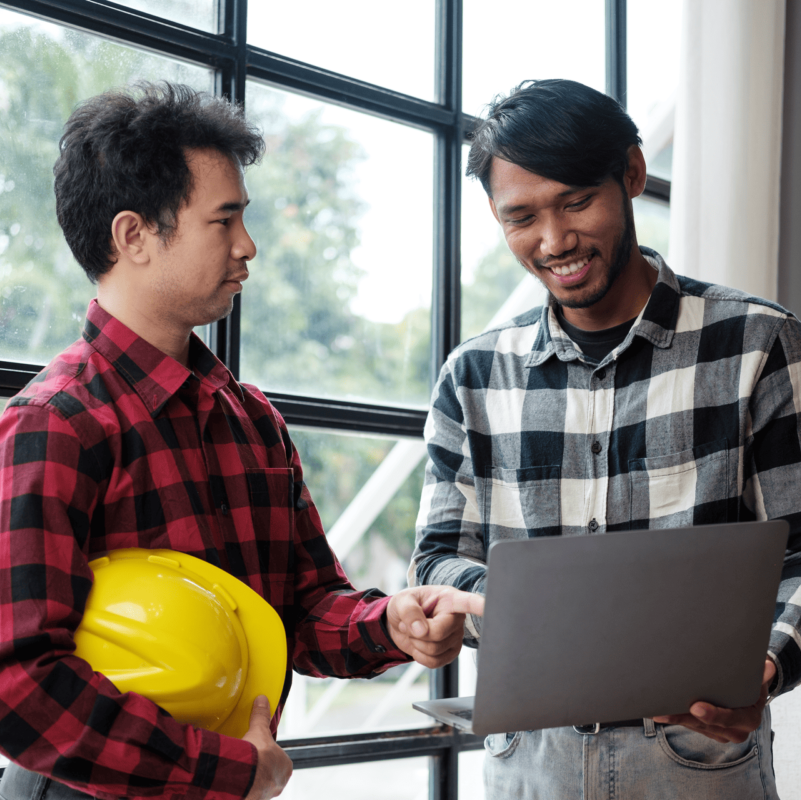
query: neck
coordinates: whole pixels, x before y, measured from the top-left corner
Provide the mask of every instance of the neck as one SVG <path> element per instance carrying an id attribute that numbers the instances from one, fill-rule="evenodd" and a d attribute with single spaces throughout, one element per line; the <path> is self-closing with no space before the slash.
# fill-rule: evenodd
<path id="1" fill-rule="evenodd" d="M 126 286 L 121 283 L 101 279 L 97 291 L 97 302 L 103 309 L 125 325 L 137 335 L 184 366 L 188 366 L 189 345 L 191 330 L 168 324 L 145 303 L 131 302 L 132 298 L 136 298 L 139 291 L 133 287 Z"/>
<path id="2" fill-rule="evenodd" d="M 589 331 L 601 330 L 621 324 L 636 317 L 646 305 L 658 277 L 658 273 L 644 257 L 635 243 L 630 259 L 604 297 L 596 303 L 586 308 L 571 308 L 562 306 L 562 313 L 568 322 L 578 328 Z"/>

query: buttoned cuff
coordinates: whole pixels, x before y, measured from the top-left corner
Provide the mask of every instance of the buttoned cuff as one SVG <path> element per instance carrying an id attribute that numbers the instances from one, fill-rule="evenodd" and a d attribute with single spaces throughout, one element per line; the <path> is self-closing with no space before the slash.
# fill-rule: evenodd
<path id="1" fill-rule="evenodd" d="M 370 655 L 366 656 L 375 663 L 375 670 L 381 672 L 397 664 L 406 663 L 412 660 L 406 653 L 399 649 L 390 636 L 386 616 L 387 607 L 391 598 L 385 597 L 369 605 L 359 619 L 357 626 L 363 646 Z"/>

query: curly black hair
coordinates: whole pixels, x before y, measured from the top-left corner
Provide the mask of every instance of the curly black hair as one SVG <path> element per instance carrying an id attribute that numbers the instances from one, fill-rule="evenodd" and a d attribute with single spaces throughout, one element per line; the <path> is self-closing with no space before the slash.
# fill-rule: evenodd
<path id="1" fill-rule="evenodd" d="M 214 149 L 239 163 L 244 168 L 260 161 L 265 143 L 258 129 L 247 122 L 242 109 L 223 98 L 196 91 L 182 84 L 142 82 L 121 90 L 109 91 L 80 103 L 68 120 L 59 144 L 60 154 L 54 167 L 57 216 L 70 250 L 93 284 L 114 266 L 116 256 L 111 235 L 112 220 L 122 210 L 139 213 L 148 225 L 157 225 L 158 234 L 166 243 L 175 232 L 177 212 L 189 196 L 192 186 L 186 152 L 197 149 Z"/>

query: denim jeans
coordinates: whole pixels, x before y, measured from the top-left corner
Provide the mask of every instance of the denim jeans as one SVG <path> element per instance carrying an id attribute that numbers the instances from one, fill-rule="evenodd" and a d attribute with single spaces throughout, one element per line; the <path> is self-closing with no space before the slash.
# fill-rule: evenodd
<path id="1" fill-rule="evenodd" d="M 741 744 L 722 744 L 680 726 L 658 725 L 647 719 L 641 727 L 604 728 L 597 734 L 578 734 L 573 727 L 490 735 L 485 742 L 487 752 L 484 768 L 486 800 L 508 800 L 515 798 L 532 800 L 778 800 L 772 762 L 772 738 L 769 711 L 766 707 L 760 728 Z"/>
<path id="2" fill-rule="evenodd" d="M 6 768 L 0 783 L 0 799 L 5 800 L 92 800 L 92 796 L 69 787 L 61 783 L 36 773 L 25 770 L 16 765 L 12 764 Z"/>

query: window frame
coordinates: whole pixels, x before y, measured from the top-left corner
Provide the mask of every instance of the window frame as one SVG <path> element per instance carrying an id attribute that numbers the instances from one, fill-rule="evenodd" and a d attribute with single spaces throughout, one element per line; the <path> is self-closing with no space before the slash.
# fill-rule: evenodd
<path id="1" fill-rule="evenodd" d="M 461 148 L 478 120 L 462 112 L 462 0 L 436 0 L 436 101 L 426 101 L 247 45 L 247 0 L 219 0 L 219 33 L 208 33 L 104 0 L 0 0 L 2 7 L 216 70 L 215 93 L 244 103 L 247 78 L 431 132 L 435 138 L 433 212 L 434 225 L 434 265 L 431 328 L 430 371 L 432 386 L 448 354 L 460 341 L 461 184 L 462 178 Z M 430 800 L 455 800 L 459 752 L 482 749 L 484 739 L 444 726 L 408 730 L 340 735 L 281 741 L 297 768 L 350 764 L 365 761 L 430 755 Z M 422 437 L 427 410 L 272 393 L 269 397 L 290 425 L 357 432 Z M 626 0 L 605 0 L 606 92 L 625 105 L 626 94 Z M 237 295 L 232 315 L 211 327 L 211 348 L 238 378 L 241 306 Z M 11 397 L 42 369 L 39 365 L 0 360 L 0 397 Z M 456 662 L 432 674 L 431 689 L 433 698 L 458 695 L 458 666 Z M 669 203 L 671 182 L 648 176 L 644 195 Z"/>

